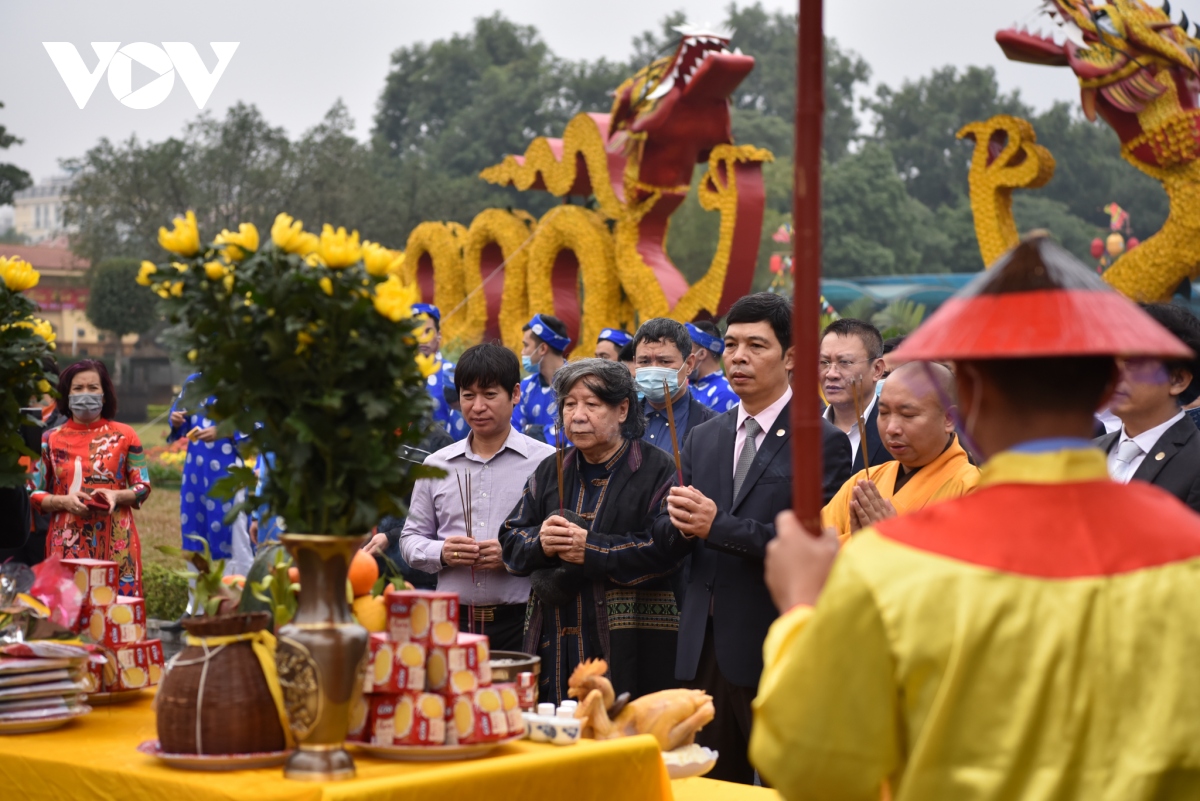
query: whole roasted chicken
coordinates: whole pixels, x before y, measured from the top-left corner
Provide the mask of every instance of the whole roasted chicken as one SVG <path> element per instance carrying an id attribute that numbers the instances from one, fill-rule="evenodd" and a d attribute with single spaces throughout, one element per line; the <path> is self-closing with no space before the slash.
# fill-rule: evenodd
<path id="1" fill-rule="evenodd" d="M 574 717 L 583 721 L 582 737 L 602 740 L 650 733 L 658 742 L 661 750 L 668 751 L 693 743 L 696 732 L 713 719 L 715 712 L 711 696 L 699 690 L 677 689 L 659 691 L 622 704 L 616 697 L 611 682 L 605 677 L 608 667 L 605 660 L 597 659 L 581 663 L 569 678 L 569 696 L 580 701 Z"/>

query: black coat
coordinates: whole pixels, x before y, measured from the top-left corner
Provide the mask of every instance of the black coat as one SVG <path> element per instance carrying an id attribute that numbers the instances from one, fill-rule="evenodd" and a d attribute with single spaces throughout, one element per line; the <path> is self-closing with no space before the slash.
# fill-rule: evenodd
<path id="1" fill-rule="evenodd" d="M 1132 478 L 1150 483 L 1173 494 L 1195 511 L 1200 512 L 1200 432 L 1190 418 L 1186 416 L 1167 429 L 1150 450 L 1136 470 Z M 1121 434 L 1119 430 L 1095 439 L 1095 444 L 1107 454 L 1114 448 L 1119 441 Z"/>
<path id="2" fill-rule="evenodd" d="M 716 596 L 712 620 L 718 666 L 726 679 L 740 686 L 756 688 L 762 668 L 762 647 L 768 628 L 778 615 L 764 582 L 763 566 L 766 544 L 775 536 L 774 516 L 792 506 L 792 463 L 790 402 L 767 434 L 737 498 L 733 498 L 733 458 L 738 412 L 735 408 L 694 429 L 681 453 L 685 485 L 691 485 L 715 501 L 718 511 L 707 539 L 686 539 L 673 526 L 664 507 L 652 529 L 657 542 L 674 553 L 690 557 L 688 581 L 681 615 L 675 674 L 677 680 L 694 681 L 707 626 L 710 598 Z M 823 420 L 824 497 L 827 502 L 851 475 L 849 440 L 838 428 Z"/>

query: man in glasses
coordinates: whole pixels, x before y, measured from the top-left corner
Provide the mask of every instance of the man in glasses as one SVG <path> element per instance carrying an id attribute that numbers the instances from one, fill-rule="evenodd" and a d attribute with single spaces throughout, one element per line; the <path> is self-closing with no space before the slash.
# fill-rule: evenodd
<path id="1" fill-rule="evenodd" d="M 1108 470 L 1114 480 L 1125 484 L 1134 479 L 1154 484 L 1176 496 L 1195 511 L 1200 511 L 1200 432 L 1182 409 L 1200 396 L 1200 365 L 1194 357 L 1188 360 L 1130 359 L 1122 360 L 1120 379 L 1108 409 L 1122 422 L 1119 429 L 1096 439 L 1096 443 L 1107 455 Z M 1167 304 L 1152 304 L 1144 307 L 1146 312 L 1196 353 L 1200 353 L 1200 321 L 1186 309 Z"/>
<path id="2" fill-rule="evenodd" d="M 879 331 L 868 322 L 844 317 L 833 322 L 822 332 L 819 359 L 819 381 L 828 407 L 825 412 L 826 418 L 849 437 L 853 456 L 852 473 L 864 470 L 864 451 L 870 466 L 893 460 L 879 436 L 877 417 L 876 385 L 883 377 L 884 367 L 882 338 Z M 859 414 L 856 410 L 855 394 L 861 411 L 862 435 L 859 426 Z M 859 441 L 865 435 L 866 443 Z"/>

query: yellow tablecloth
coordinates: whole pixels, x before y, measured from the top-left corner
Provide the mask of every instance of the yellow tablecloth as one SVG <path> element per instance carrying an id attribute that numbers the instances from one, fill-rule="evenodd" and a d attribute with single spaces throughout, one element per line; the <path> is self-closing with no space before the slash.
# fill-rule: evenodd
<path id="1" fill-rule="evenodd" d="M 308 783 L 283 780 L 281 768 L 215 773 L 175 770 L 135 750 L 139 743 L 157 738 L 150 696 L 130 704 L 102 707 L 54 732 L 0 737 L 0 798 L 27 801 L 62 801 L 69 799 L 128 801 L 217 801 L 249 799 L 256 801 L 388 801 L 404 798 L 429 798 L 438 801 L 492 801 L 567 798 L 573 801 L 671 801 L 673 784 L 677 801 L 771 801 L 778 797 L 769 791 L 701 779 L 669 782 L 654 740 L 647 736 L 559 747 L 522 742 L 502 747 L 489 757 L 465 762 L 415 763 L 380 760 L 352 748 L 358 770 L 356 779 L 333 783 Z"/>

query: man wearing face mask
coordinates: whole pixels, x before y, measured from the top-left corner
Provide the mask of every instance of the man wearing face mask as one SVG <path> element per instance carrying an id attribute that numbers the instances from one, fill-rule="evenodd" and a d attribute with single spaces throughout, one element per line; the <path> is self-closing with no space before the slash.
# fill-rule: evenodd
<path id="1" fill-rule="evenodd" d="M 665 318 L 654 318 L 643 323 L 636 332 L 633 341 L 635 352 L 635 380 L 638 390 L 644 397 L 644 412 L 647 422 L 643 440 L 673 454 L 667 406 L 671 402 L 676 430 L 678 447 L 682 448 L 688 431 L 693 427 L 715 417 L 716 413 L 693 397 L 689 389 L 689 377 L 695 365 L 692 340 L 686 327 L 681 323 Z"/>
<path id="2" fill-rule="evenodd" d="M 738 406 L 739 399 L 726 378 L 722 369 L 720 360 L 724 350 L 724 341 L 716 325 L 710 321 L 699 321 L 685 325 L 695 347 L 696 366 L 689 378 L 696 399 L 718 413 L 723 413 Z"/>
<path id="3" fill-rule="evenodd" d="M 523 328 L 521 360 L 523 369 L 530 375 L 521 382 L 521 400 L 513 411 L 512 424 L 518 431 L 537 440 L 555 444 L 557 435 L 558 406 L 553 387 L 553 377 L 565 363 L 564 351 L 571 343 L 566 326 L 559 318 L 550 315 L 535 314 Z"/>
<path id="4" fill-rule="evenodd" d="M 427 390 L 433 401 L 433 419 L 456 441 L 462 440 L 469 432 L 461 413 L 454 409 L 446 395 L 446 389 L 454 386 L 454 363 L 444 360 L 441 354 L 440 311 L 438 307 L 431 304 L 419 303 L 412 306 L 414 317 L 423 325 L 417 329 L 419 343 L 418 348 L 423 357 L 434 359 L 433 370 L 426 378 Z"/>

